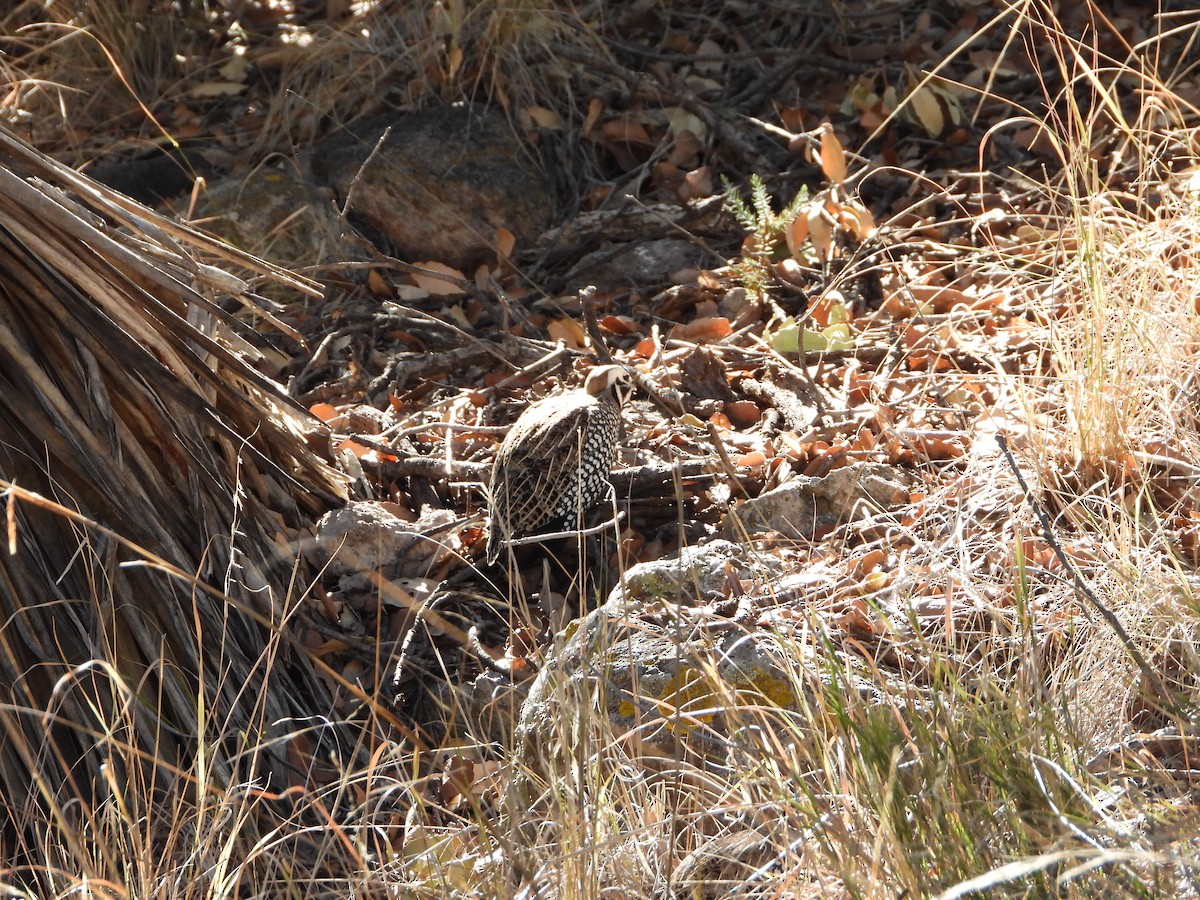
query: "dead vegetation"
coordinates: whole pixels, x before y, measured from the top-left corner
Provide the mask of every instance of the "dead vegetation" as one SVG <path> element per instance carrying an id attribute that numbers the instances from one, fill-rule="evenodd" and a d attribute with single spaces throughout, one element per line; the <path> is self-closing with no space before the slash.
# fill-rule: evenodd
<path id="1" fill-rule="evenodd" d="M 650 3 L 558 5 L 498 0 L 479 4 L 144 3 L 119 12 L 102 5 L 24 2 L 4 18 L 5 121 L 49 156 L 4 135 L 0 179 L 0 335 L 8 544 L 2 565 L 4 880 L 23 896 L 765 896 L 1189 896 L 1197 892 L 1196 735 L 1200 439 L 1197 435 L 1197 14 L 1142 6 L 828 3 L 804 10 L 730 0 L 673 9 Z M 496 105 L 563 184 L 562 224 L 531 248 L 495 235 L 496 260 L 471 274 L 386 258 L 319 269 L 324 289 L 149 211 L 72 172 L 109 150 L 205 137 L 215 167 L 237 171 L 378 111 L 466 99 Z M 503 426 L 525 405 L 612 359 L 638 376 L 615 483 L 623 522 L 601 551 L 521 549 L 515 571 L 484 567 L 479 490 Z M 394 531 L 396 546 L 321 544 L 316 520 L 349 497 Z M 683 238 L 704 262 L 649 274 L 622 255 Z M 639 640 L 675 661 L 633 690 L 617 674 Z M 664 595 L 641 565 L 676 556 L 700 561 Z M 638 602 L 569 625 L 617 584 Z M 758 670 L 731 681 L 728 658 L 752 643 Z M 270 282 L 309 299 L 278 307 L 258 296 Z M 703 548 L 730 540 L 724 569 L 704 570 Z M 615 282 L 580 293 L 589 275 L 616 272 Z M 770 505 L 799 485 L 802 506 Z"/>

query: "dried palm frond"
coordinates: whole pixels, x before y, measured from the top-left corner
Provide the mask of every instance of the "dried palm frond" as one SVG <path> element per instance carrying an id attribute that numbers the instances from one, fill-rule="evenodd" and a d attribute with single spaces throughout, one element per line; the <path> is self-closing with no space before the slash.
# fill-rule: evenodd
<path id="1" fill-rule="evenodd" d="M 227 310 L 236 299 L 244 315 L 290 333 L 250 292 L 253 279 L 279 280 L 312 294 L 317 286 L 172 222 L 56 162 L 0 128 L 0 488 L 7 489 L 8 546 L 0 549 L 0 858 L 29 857 L 55 836 L 35 833 L 34 822 L 54 822 L 64 845 L 92 828 L 112 786 L 138 781 L 159 794 L 179 789 L 163 774 L 204 752 L 217 786 L 250 776 L 268 782 L 264 760 L 232 760 L 218 742 L 233 734 L 263 735 L 329 709 L 327 690 L 300 653 L 287 665 L 268 667 L 268 647 L 285 633 L 297 530 L 345 497 L 341 476 L 312 453 L 305 435 L 320 427 L 254 368 L 255 330 Z M 220 734 L 198 734 L 205 721 L 223 725 Z"/>

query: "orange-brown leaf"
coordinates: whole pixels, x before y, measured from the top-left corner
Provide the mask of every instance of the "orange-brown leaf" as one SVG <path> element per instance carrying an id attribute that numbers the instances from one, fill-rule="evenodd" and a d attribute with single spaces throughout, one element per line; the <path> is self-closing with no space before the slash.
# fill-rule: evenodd
<path id="1" fill-rule="evenodd" d="M 687 200 L 704 198 L 712 195 L 714 186 L 711 169 L 707 166 L 703 166 L 686 172 L 681 193 L 683 199 Z"/>
<path id="2" fill-rule="evenodd" d="M 650 136 L 642 124 L 627 117 L 622 117 L 606 121 L 603 125 L 601 130 L 605 139 L 613 143 L 637 144 L 648 145 L 652 144 Z"/>
<path id="3" fill-rule="evenodd" d="M 833 242 L 834 230 L 831 224 L 827 219 L 822 204 L 811 204 L 807 217 L 808 232 L 813 247 L 820 259 L 824 260 L 828 258 Z"/>
<path id="4" fill-rule="evenodd" d="M 309 407 L 309 412 L 322 421 L 327 423 L 333 420 L 340 414 L 336 408 L 328 403 L 317 403 Z"/>
<path id="5" fill-rule="evenodd" d="M 733 330 L 727 318 L 722 316 L 698 318 L 689 323 L 677 326 L 672 330 L 672 337 L 676 339 L 701 343 L 715 342 L 727 337 Z"/>
<path id="6" fill-rule="evenodd" d="M 410 275 L 416 285 L 434 296 L 457 296 L 467 293 L 464 289 L 456 284 L 449 281 L 437 278 L 435 274 L 415 273 Z M 433 273 L 442 273 L 461 280 L 466 281 L 466 276 L 459 270 L 438 261 L 423 261 L 412 264 Z"/>
<path id="7" fill-rule="evenodd" d="M 627 316 L 609 315 L 599 320 L 598 324 L 604 330 L 614 334 L 619 334 L 623 335 L 634 334 L 641 332 L 642 328 L 635 320 Z"/>
<path id="8" fill-rule="evenodd" d="M 785 232 L 786 243 L 790 254 L 794 257 L 799 257 L 804 244 L 809 236 L 809 220 L 806 214 L 802 213 L 794 218 L 788 225 Z"/>
<path id="9" fill-rule="evenodd" d="M 724 410 L 732 423 L 740 427 L 746 427 L 756 424 L 761 419 L 762 411 L 755 402 L 748 400 L 740 400 L 724 404 Z"/>
<path id="10" fill-rule="evenodd" d="M 855 201 L 849 201 L 840 204 L 837 217 L 839 223 L 855 240 L 860 242 L 865 240 L 874 232 L 876 227 L 870 212 L 865 206 Z"/>
<path id="11" fill-rule="evenodd" d="M 948 286 L 923 284 L 910 284 L 908 288 L 914 300 L 919 304 L 927 305 L 934 313 L 944 313 L 959 305 L 972 306 L 975 298 L 970 297 L 960 290 Z"/>
<path id="12" fill-rule="evenodd" d="M 586 344 L 586 336 L 583 326 L 573 319 L 568 318 L 551 321 L 547 327 L 548 333 L 552 340 L 561 341 L 570 349 L 582 349 Z"/>
<path id="13" fill-rule="evenodd" d="M 394 292 L 392 287 L 377 270 L 372 269 L 368 272 L 367 283 L 368 287 L 372 295 L 379 298 L 385 298 L 389 299 L 394 297 Z"/>
<path id="14" fill-rule="evenodd" d="M 837 186 L 845 181 L 847 170 L 845 152 L 830 123 L 826 122 L 821 125 L 820 132 L 820 163 L 822 170 L 829 181 Z"/>
<path id="15" fill-rule="evenodd" d="M 766 461 L 767 457 L 761 450 L 753 450 L 739 456 L 734 461 L 737 468 L 753 468 L 763 465 Z"/>
<path id="16" fill-rule="evenodd" d="M 510 258 L 515 247 L 516 239 L 514 233 L 507 229 L 502 227 L 497 227 L 495 235 L 494 243 L 498 259 L 505 260 Z"/>
<path id="17" fill-rule="evenodd" d="M 588 110 L 581 128 L 582 135 L 589 136 L 595 127 L 605 107 L 604 103 L 598 98 L 593 97 L 589 102 L 588 106 Z"/>

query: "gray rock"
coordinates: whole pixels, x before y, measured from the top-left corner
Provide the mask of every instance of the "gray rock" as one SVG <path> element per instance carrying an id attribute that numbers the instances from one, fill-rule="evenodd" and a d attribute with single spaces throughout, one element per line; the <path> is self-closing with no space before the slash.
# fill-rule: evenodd
<path id="1" fill-rule="evenodd" d="M 608 603 L 617 608 L 645 605 L 661 601 L 699 604 L 727 597 L 730 592 L 730 564 L 739 583 L 747 591 L 756 582 L 770 581 L 779 575 L 779 562 L 771 557 L 759 555 L 743 544 L 724 540 L 715 540 L 704 544 L 683 548 L 673 556 L 636 564 L 626 571 L 619 585 L 609 594 Z"/>
<path id="2" fill-rule="evenodd" d="M 911 489 L 909 475 L 893 467 L 875 463 L 855 463 L 820 477 L 799 476 L 777 488 L 740 504 L 726 516 L 722 527 L 725 537 L 736 539 L 753 533 L 774 532 L 791 539 L 811 540 L 826 534 L 843 523 L 885 509 L 894 508 L 907 503 Z"/>
<path id="3" fill-rule="evenodd" d="M 540 234 L 551 223 L 553 202 L 548 180 L 538 174 L 522 155 L 522 148 L 502 115 L 488 110 L 456 106 L 399 116 L 377 117 L 354 125 L 316 143 L 308 161 L 315 181 L 332 187 L 340 204 L 350 195 L 350 215 L 385 241 L 396 254 L 410 261 L 434 260 L 455 266 L 469 275 L 477 265 L 496 259 L 493 243 L 497 228 L 504 227 L 516 235 L 519 246 Z"/>
<path id="4" fill-rule="evenodd" d="M 773 632 L 748 632 L 733 624 L 700 629 L 690 622 L 657 622 L 619 616 L 611 605 L 586 616 L 541 669 L 523 705 L 517 731 L 518 747 L 528 771 L 548 776 L 576 763 L 576 748 L 586 746 L 612 762 L 618 759 L 703 759 L 726 752 L 731 735 L 760 727 L 773 734 L 805 735 L 810 711 L 818 707 L 817 694 L 831 688 L 841 696 L 853 694 L 868 707 L 886 710 L 886 694 L 861 659 L 839 654 L 836 667 L 822 662 L 813 646 Z M 603 735 L 619 735 L 621 747 L 608 747 Z"/>
<path id="5" fill-rule="evenodd" d="M 442 548 L 440 544 L 423 536 L 421 532 L 452 522 L 455 517 L 451 510 L 425 508 L 416 522 L 401 517 L 406 511 L 395 504 L 381 501 L 357 501 L 326 513 L 318 523 L 315 537 L 305 548 L 305 558 L 323 573 L 326 582 L 336 581 L 336 589 L 344 594 L 359 592 L 378 593 L 374 575 L 389 580 L 424 576 Z"/>
<path id="6" fill-rule="evenodd" d="M 293 268 L 350 260 L 366 260 L 367 254 L 357 243 L 344 236 L 346 229 L 339 218 L 331 195 L 306 181 L 293 167 L 259 167 L 246 176 L 229 176 L 209 184 L 193 219 L 231 244 L 259 256 Z"/>
<path id="7" fill-rule="evenodd" d="M 568 284 L 572 289 L 592 284 L 602 291 L 636 287 L 649 290 L 670 282 L 673 275 L 680 270 L 700 268 L 706 262 L 706 252 L 691 241 L 678 238 L 663 238 L 655 240 L 635 242 L 623 247 L 608 247 L 594 252 L 585 257 L 572 272 Z"/>

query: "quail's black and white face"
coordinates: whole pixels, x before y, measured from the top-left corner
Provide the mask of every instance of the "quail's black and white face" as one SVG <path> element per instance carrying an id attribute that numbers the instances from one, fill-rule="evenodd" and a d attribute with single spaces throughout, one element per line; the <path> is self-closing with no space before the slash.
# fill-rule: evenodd
<path id="1" fill-rule="evenodd" d="M 585 383 L 585 388 L 589 394 L 598 397 L 608 394 L 619 406 L 623 406 L 631 397 L 633 390 L 633 380 L 630 374 L 622 365 L 603 365 L 593 368 L 589 373 Z"/>

